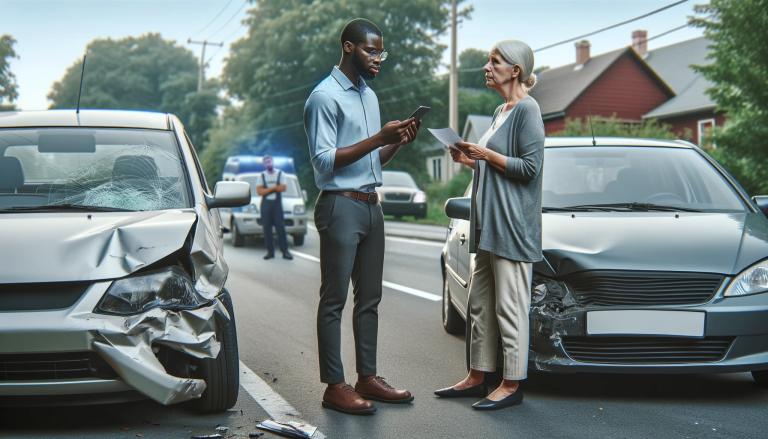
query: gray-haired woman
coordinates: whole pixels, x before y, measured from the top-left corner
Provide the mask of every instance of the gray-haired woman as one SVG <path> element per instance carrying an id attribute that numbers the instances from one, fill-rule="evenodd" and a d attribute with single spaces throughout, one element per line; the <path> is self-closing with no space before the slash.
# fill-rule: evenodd
<path id="1" fill-rule="evenodd" d="M 545 132 L 539 106 L 527 93 L 535 84 L 533 52 L 527 44 L 518 40 L 503 40 L 496 43 L 484 68 L 487 86 L 499 92 L 505 101 L 496 111 L 490 128 L 477 144 L 459 143 L 451 153 L 454 161 L 475 169 L 476 174 L 472 208 L 470 248 L 477 252 L 469 296 L 469 313 L 471 317 L 470 372 L 464 380 L 452 387 L 436 391 L 437 395 L 443 397 L 487 396 L 472 406 L 477 410 L 494 410 L 521 404 L 523 397 L 518 381 L 527 378 L 532 263 L 542 260 L 541 239 L 541 198 Z M 501 335 L 504 363 L 503 383 L 489 395 L 484 379 L 484 372 L 496 371 L 498 334 Z"/>

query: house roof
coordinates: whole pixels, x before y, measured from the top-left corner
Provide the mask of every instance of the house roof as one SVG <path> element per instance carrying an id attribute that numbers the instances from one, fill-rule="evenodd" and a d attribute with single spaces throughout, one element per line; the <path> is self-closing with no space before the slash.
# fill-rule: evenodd
<path id="1" fill-rule="evenodd" d="M 539 74 L 536 86 L 531 91 L 531 95 L 538 103 L 545 121 L 548 115 L 554 116 L 564 112 L 584 91 L 624 54 L 628 54 L 638 60 L 659 83 L 672 94 L 672 90 L 645 62 L 630 46 L 592 57 L 584 64 L 580 66 L 574 63 L 559 67 L 546 70 Z"/>
<path id="2" fill-rule="evenodd" d="M 707 88 L 712 87 L 712 83 L 705 79 L 702 74 L 694 71 L 690 65 L 708 65 L 714 61 L 705 58 L 711 50 L 707 47 L 710 43 L 704 36 L 694 39 L 685 41 L 649 51 L 646 61 L 670 86 L 675 91 L 676 96 L 643 116 L 643 118 L 655 118 L 668 117 L 680 114 L 714 109 L 716 105 L 705 92 Z"/>
<path id="3" fill-rule="evenodd" d="M 466 140 L 470 129 L 473 129 L 477 136 L 482 136 L 490 128 L 492 120 L 492 116 L 483 115 L 469 114 L 467 117 L 464 128 L 461 134 L 463 139 Z"/>

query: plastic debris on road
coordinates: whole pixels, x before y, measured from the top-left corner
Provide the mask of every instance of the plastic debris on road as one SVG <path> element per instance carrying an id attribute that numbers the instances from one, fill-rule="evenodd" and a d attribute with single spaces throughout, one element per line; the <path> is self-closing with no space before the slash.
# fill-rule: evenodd
<path id="1" fill-rule="evenodd" d="M 256 426 L 257 428 L 289 437 L 296 438 L 311 438 L 317 430 L 317 427 L 292 421 L 286 422 L 281 422 L 269 420 L 266 420 Z"/>

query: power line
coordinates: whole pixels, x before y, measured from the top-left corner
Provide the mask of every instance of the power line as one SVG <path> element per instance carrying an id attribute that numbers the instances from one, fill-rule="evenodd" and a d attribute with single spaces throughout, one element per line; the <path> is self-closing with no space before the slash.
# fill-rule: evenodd
<path id="1" fill-rule="evenodd" d="M 681 29 L 686 28 L 690 26 L 689 24 L 685 24 L 685 25 L 680 26 L 662 33 L 654 36 L 645 40 L 646 42 L 666 35 Z"/>
<path id="2" fill-rule="evenodd" d="M 194 34 L 189 37 L 190 38 L 194 37 L 200 33 L 212 24 L 228 7 L 234 0 L 230 0 L 213 19 L 201 29 Z"/>
<path id="3" fill-rule="evenodd" d="M 218 29 L 218 30 L 208 37 L 209 39 L 211 38 L 223 30 L 233 19 L 237 17 L 237 16 L 240 12 L 245 6 L 248 2 L 248 0 L 245 0 L 241 6 L 230 19 L 226 21 L 224 25 Z"/>
<path id="4" fill-rule="evenodd" d="M 241 26 L 236 29 L 232 33 L 222 40 L 222 42 L 226 42 L 228 40 L 238 32 L 244 27 L 247 25 L 244 22 Z M 223 47 L 224 46 L 220 46 L 206 62 L 206 64 L 212 60 L 218 53 Z"/>
<path id="5" fill-rule="evenodd" d="M 608 30 L 630 23 L 657 13 L 678 5 L 687 2 L 687 0 L 681 0 L 648 13 L 601 29 L 583 35 L 559 42 L 534 50 L 532 52 L 536 52 L 544 50 L 560 45 L 578 40 Z"/>

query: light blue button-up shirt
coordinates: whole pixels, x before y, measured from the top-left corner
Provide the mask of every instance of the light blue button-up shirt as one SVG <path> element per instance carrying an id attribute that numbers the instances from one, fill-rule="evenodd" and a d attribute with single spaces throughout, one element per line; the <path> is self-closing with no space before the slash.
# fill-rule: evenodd
<path id="1" fill-rule="evenodd" d="M 370 193 L 375 191 L 375 187 L 381 186 L 382 182 L 380 157 L 377 149 L 348 166 L 334 170 L 336 149 L 346 147 L 359 142 L 379 132 L 381 128 L 378 100 L 374 91 L 367 86 L 361 77 L 356 86 L 335 66 L 330 75 L 313 90 L 304 107 L 304 124 L 309 143 L 310 156 L 317 187 L 322 190 L 350 190 Z"/>

